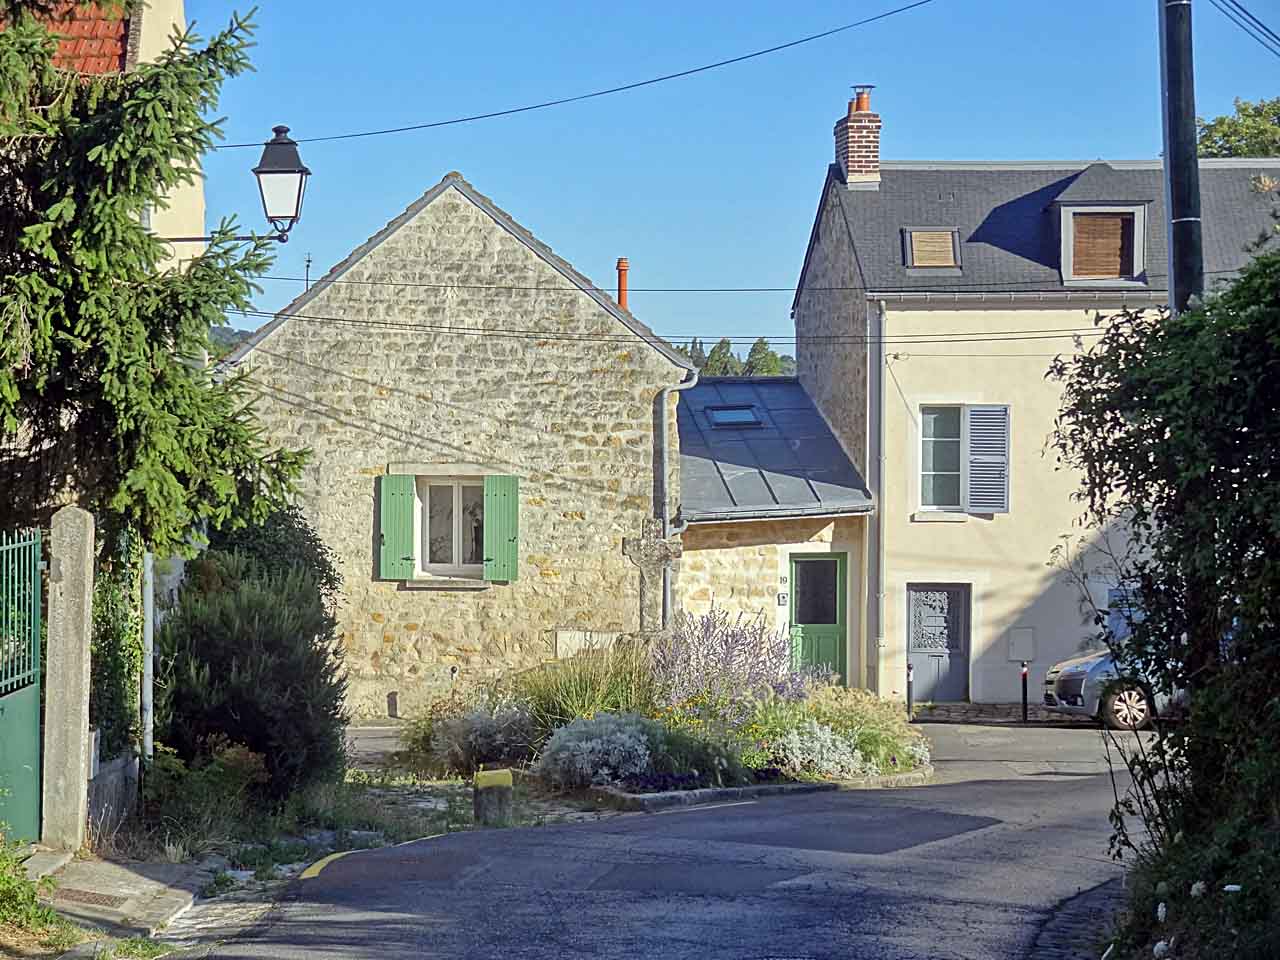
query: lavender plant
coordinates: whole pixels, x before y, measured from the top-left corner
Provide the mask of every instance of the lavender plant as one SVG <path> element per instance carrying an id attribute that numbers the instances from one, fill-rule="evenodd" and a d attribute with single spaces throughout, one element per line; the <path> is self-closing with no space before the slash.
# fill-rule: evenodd
<path id="1" fill-rule="evenodd" d="M 763 615 L 751 619 L 740 614 L 735 619 L 725 610 L 714 608 L 701 616 L 680 613 L 668 637 L 654 644 L 651 651 L 653 673 L 662 690 L 665 703 L 671 705 L 696 701 L 715 704 L 746 714 L 754 697 L 770 691 L 795 699 L 802 698 L 816 678 L 812 673 L 793 670 L 791 644 L 786 634 L 769 628 Z"/>

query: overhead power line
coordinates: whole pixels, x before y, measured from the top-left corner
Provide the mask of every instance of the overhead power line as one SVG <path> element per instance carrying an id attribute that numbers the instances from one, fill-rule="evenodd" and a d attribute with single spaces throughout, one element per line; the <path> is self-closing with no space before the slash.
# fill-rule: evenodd
<path id="1" fill-rule="evenodd" d="M 300 277 L 266 275 L 255 279 L 263 281 L 278 282 L 310 283 L 314 286 L 331 285 L 381 286 L 407 288 L 484 290 L 551 293 L 556 292 L 576 292 L 580 288 L 573 286 L 443 283 L 381 279 L 337 279 L 315 281 Z M 629 293 L 718 293 L 722 294 L 795 293 L 795 286 L 715 287 L 644 287 L 629 286 Z M 954 288 L 978 289 L 996 296 L 1013 291 L 992 290 L 990 281 L 948 283 L 945 289 L 894 292 L 945 293 Z M 805 286 L 806 292 L 873 292 L 873 288 L 862 285 L 840 285 L 836 286 Z M 1043 280 L 1002 281 L 1001 286 L 1040 288 L 1047 294 L 1060 293 L 1062 289 L 1047 289 Z M 1232 275 L 1240 273 L 1238 269 L 1206 271 L 1206 275 Z M 1147 278 L 1151 280 L 1167 279 L 1167 273 L 1147 273 Z M 593 286 L 588 289 L 598 293 L 609 294 L 609 289 Z M 1035 288 L 1029 292 L 1042 292 Z"/>
<path id="2" fill-rule="evenodd" d="M 1272 54 L 1280 58 L 1280 37 L 1240 3 L 1230 0 L 1209 0 L 1215 8 Z"/>
<path id="3" fill-rule="evenodd" d="M 291 319 L 314 323 L 334 323 L 371 328 L 408 330 L 459 335 L 548 342 L 561 342 L 623 345 L 639 340 L 653 344 L 665 344 L 672 340 L 693 339 L 685 337 L 645 337 L 635 333 L 617 334 L 576 334 L 564 332 L 503 328 L 481 328 L 451 324 L 412 323 L 403 321 L 375 320 L 293 313 L 282 315 L 281 319 Z M 1102 335 L 1104 331 L 1094 328 L 1059 328 L 1055 330 L 1021 330 L 990 332 L 950 333 L 943 331 L 914 334 L 902 334 L 881 338 L 858 335 L 835 335 L 802 339 L 825 343 L 876 343 L 908 345 L 966 343 L 993 343 L 1063 339 Z M 277 315 L 263 311 L 233 310 L 233 314 L 264 319 L 274 319 Z M 797 343 L 797 338 L 765 336 L 772 343 Z M 719 339 L 713 336 L 705 338 L 709 343 Z M 739 342 L 752 342 L 748 339 Z"/>
<path id="4" fill-rule="evenodd" d="M 640 81 L 582 94 L 522 106 L 444 120 L 406 125 L 384 129 L 297 139 L 298 143 L 317 143 L 388 135 L 436 128 L 519 114 L 615 94 L 687 77 L 750 60 L 825 38 L 888 18 L 928 4 L 934 0 L 916 0 L 916 1 L 876 15 L 801 38 L 731 58 Z M 221 145 L 215 149 L 261 148 L 261 141 Z"/>

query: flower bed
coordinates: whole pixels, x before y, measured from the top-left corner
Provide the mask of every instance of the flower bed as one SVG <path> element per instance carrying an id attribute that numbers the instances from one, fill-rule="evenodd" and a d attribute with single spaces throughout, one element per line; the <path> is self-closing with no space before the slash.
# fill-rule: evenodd
<path id="1" fill-rule="evenodd" d="M 681 617 L 671 636 L 649 647 L 631 641 L 541 667 L 472 694 L 442 702 L 410 724 L 405 737 L 406 754 L 419 770 L 468 775 L 483 764 L 528 765 L 551 786 L 568 791 L 610 785 L 632 793 L 659 793 L 802 782 L 843 781 L 904 774 L 928 765 L 928 741 L 907 722 L 900 707 L 869 693 L 840 687 L 834 677 L 790 669 L 790 644 L 785 636 L 768 630 L 762 620 L 746 621 L 715 612 L 700 618 Z"/>

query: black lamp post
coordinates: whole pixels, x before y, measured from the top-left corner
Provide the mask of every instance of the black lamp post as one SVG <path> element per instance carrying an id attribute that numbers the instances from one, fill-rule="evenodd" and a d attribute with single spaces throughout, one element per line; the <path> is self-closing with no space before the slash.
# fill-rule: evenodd
<path id="1" fill-rule="evenodd" d="M 287 242 L 289 233 L 295 224 L 300 220 L 307 182 L 311 172 L 301 161 L 297 143 L 288 136 L 289 128 L 283 124 L 273 128 L 274 137 L 266 143 L 259 163 L 252 171 L 257 179 L 265 217 L 274 232 L 264 236 L 281 243 Z M 194 242 L 209 242 L 212 236 L 196 237 L 164 238 L 169 243 Z M 248 235 L 233 237 L 237 241 L 253 241 L 264 237 Z"/>
<path id="2" fill-rule="evenodd" d="M 276 232 L 275 240 L 287 242 L 289 230 L 300 220 L 307 182 L 311 172 L 301 161 L 297 143 L 288 136 L 289 130 L 287 126 L 280 125 L 273 128 L 274 138 L 265 144 L 259 165 L 252 171 L 258 179 L 265 216 Z"/>

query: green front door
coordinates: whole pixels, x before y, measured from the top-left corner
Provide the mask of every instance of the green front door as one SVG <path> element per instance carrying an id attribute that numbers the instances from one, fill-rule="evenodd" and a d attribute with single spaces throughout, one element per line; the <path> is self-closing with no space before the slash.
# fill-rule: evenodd
<path id="1" fill-rule="evenodd" d="M 793 658 L 797 666 L 823 666 L 845 677 L 847 661 L 847 555 L 843 553 L 793 554 L 791 558 L 791 579 L 790 618 Z"/>

